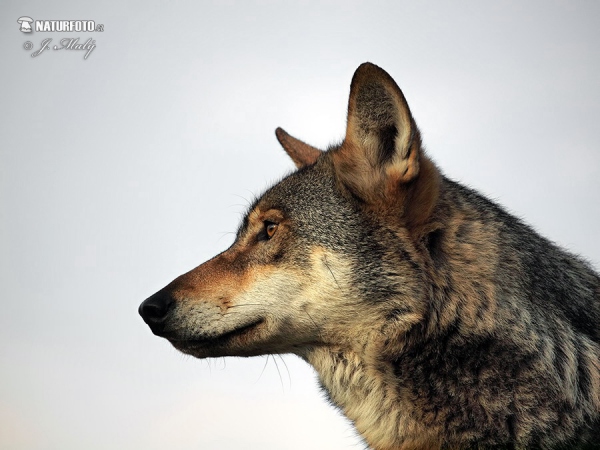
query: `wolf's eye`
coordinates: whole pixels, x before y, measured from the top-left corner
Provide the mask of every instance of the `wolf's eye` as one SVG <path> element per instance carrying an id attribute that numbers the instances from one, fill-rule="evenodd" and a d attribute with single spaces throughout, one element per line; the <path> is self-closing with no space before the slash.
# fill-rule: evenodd
<path id="1" fill-rule="evenodd" d="M 257 236 L 257 241 L 267 241 L 271 239 L 275 234 L 279 225 L 280 224 L 266 220 L 263 223 L 263 227 L 260 231 Z"/>
<path id="2" fill-rule="evenodd" d="M 276 231 L 278 227 L 278 224 L 271 222 L 265 222 L 265 231 L 268 239 L 272 238 Z"/>

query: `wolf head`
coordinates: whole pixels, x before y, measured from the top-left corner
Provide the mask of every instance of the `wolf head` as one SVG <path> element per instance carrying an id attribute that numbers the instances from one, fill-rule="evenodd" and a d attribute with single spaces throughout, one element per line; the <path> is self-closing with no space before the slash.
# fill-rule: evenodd
<path id="1" fill-rule="evenodd" d="M 197 357 L 246 356 L 275 353 L 295 353 L 303 356 L 319 346 L 360 347 L 374 333 L 392 341 L 424 318 L 426 293 L 420 267 L 428 263 L 427 239 L 437 228 L 433 215 L 438 196 L 440 174 L 422 151 L 420 135 L 403 94 L 391 77 L 379 67 L 366 62 L 354 73 L 349 100 L 346 136 L 342 144 L 323 152 L 292 137 L 279 128 L 276 132 L 279 141 L 299 169 L 267 190 L 249 209 L 230 248 L 175 280 L 141 304 L 139 312 L 155 334 L 167 339 L 179 350 Z"/>
<path id="2" fill-rule="evenodd" d="M 197 357 L 244 356 L 278 353 L 296 353 L 313 365 L 329 398 L 352 420 L 371 448 L 558 448 L 574 448 L 576 443 L 600 443 L 600 349 L 598 339 L 600 278 L 586 263 L 568 254 L 482 196 L 442 176 L 423 151 L 419 133 L 402 92 L 386 72 L 370 63 L 358 67 L 351 84 L 346 135 L 342 143 L 322 152 L 277 129 L 276 135 L 298 169 L 268 190 L 249 209 L 230 248 L 177 279 L 142 303 L 140 313 L 155 334 L 168 339 L 177 349 Z"/>

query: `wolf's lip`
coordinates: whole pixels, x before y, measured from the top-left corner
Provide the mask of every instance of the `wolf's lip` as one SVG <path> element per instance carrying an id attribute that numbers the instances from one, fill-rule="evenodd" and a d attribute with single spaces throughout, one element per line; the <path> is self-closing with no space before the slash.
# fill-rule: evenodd
<path id="1" fill-rule="evenodd" d="M 225 333 L 221 335 L 210 337 L 186 339 L 167 338 L 171 343 L 177 346 L 192 346 L 215 345 L 223 343 L 236 336 L 240 336 L 263 323 L 265 320 L 261 317 L 260 319 Z"/>

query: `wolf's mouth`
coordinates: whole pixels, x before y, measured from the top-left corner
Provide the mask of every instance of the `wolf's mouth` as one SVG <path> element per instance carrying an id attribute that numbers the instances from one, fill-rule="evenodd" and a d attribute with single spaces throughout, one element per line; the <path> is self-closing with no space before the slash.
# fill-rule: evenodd
<path id="1" fill-rule="evenodd" d="M 227 343 L 231 339 L 235 337 L 239 337 L 249 332 L 265 322 L 264 318 L 260 318 L 260 319 L 225 333 L 221 335 L 208 337 L 203 337 L 188 339 L 181 339 L 167 338 L 176 348 L 191 348 L 212 346 L 216 346 Z"/>

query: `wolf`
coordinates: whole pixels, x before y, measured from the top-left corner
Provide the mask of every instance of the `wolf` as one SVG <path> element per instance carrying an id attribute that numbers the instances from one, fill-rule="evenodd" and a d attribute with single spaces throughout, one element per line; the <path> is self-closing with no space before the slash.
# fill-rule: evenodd
<path id="1" fill-rule="evenodd" d="M 140 304 L 139 312 L 154 334 L 167 339 L 179 351 L 200 358 L 293 353 L 314 366 L 327 397 L 351 420 L 369 447 L 378 450 L 501 448 L 521 449 L 600 448 L 600 277 L 588 263 L 562 249 L 482 195 L 444 176 L 423 149 L 421 137 L 402 91 L 386 71 L 368 62 L 358 67 L 351 82 L 345 139 L 322 152 L 277 128 L 277 138 L 298 168 L 253 201 L 230 248 L 176 279 Z"/>

